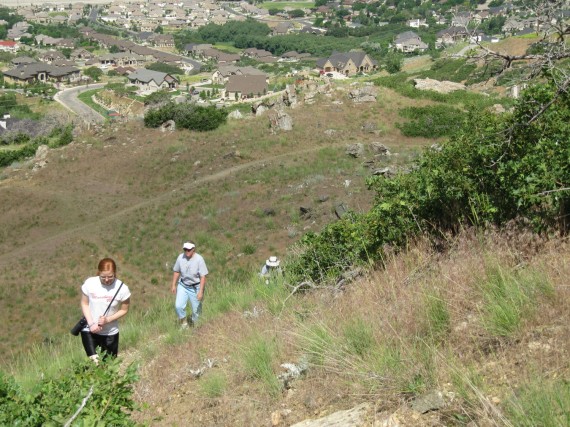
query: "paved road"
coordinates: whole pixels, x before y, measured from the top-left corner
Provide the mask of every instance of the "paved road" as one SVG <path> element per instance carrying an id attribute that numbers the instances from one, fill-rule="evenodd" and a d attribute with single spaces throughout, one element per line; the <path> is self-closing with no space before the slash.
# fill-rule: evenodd
<path id="1" fill-rule="evenodd" d="M 79 94 L 88 90 L 98 89 L 104 87 L 105 83 L 97 83 L 65 89 L 57 93 L 54 97 L 55 100 L 74 113 L 87 123 L 102 123 L 106 120 L 103 116 L 82 102 L 78 98 Z"/>

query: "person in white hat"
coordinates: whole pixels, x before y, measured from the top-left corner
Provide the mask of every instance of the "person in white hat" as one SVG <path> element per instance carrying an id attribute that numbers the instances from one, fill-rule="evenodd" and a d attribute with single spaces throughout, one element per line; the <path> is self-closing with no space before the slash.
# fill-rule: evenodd
<path id="1" fill-rule="evenodd" d="M 269 278 L 275 274 L 281 273 L 280 262 L 277 256 L 270 256 L 265 262 L 261 269 L 260 275 L 266 279 L 266 284 L 270 283 L 269 282 Z"/>
<path id="2" fill-rule="evenodd" d="M 171 292 L 176 295 L 175 304 L 175 309 L 182 329 L 188 328 L 186 309 L 189 300 L 192 308 L 192 323 L 195 325 L 201 313 L 202 303 L 208 269 L 202 256 L 195 251 L 197 246 L 192 242 L 185 242 L 183 245 L 183 253 L 179 254 L 173 267 L 173 274 L 171 286 Z"/>

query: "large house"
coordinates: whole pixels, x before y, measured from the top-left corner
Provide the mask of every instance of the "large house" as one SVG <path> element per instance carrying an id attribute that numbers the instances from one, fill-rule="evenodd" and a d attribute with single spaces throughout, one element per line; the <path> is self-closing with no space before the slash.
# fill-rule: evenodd
<path id="1" fill-rule="evenodd" d="M 378 65 L 377 61 L 373 60 L 365 52 L 333 52 L 333 54 L 327 58 L 323 58 L 317 61 L 316 65 L 322 72 L 329 72 L 333 71 L 341 73 L 347 76 L 355 74 L 359 72 L 370 72 L 377 69 Z"/>
<path id="2" fill-rule="evenodd" d="M 255 97 L 263 95 L 267 93 L 268 86 L 266 77 L 262 75 L 233 75 L 229 77 L 225 87 L 225 97 L 230 100 L 236 100 Z"/>
<path id="3" fill-rule="evenodd" d="M 13 53 L 18 51 L 20 46 L 17 42 L 9 40 L 0 40 L 0 51 L 12 52 Z"/>
<path id="4" fill-rule="evenodd" d="M 422 41 L 420 37 L 416 33 L 412 31 L 406 31 L 406 32 L 399 34 L 394 41 L 393 45 L 395 50 L 406 53 L 415 52 L 423 52 L 428 49 L 428 45 Z"/>
<path id="5" fill-rule="evenodd" d="M 228 81 L 231 76 L 238 75 L 262 75 L 267 79 L 266 73 L 253 67 L 247 66 L 241 67 L 233 65 L 225 65 L 219 67 L 212 75 L 212 82 L 215 84 L 224 84 Z"/>
<path id="6" fill-rule="evenodd" d="M 161 89 L 174 89 L 178 87 L 179 81 L 173 76 L 167 73 L 140 68 L 127 76 L 130 83 L 138 87 L 138 90 L 145 92 L 154 92 Z"/>
<path id="7" fill-rule="evenodd" d="M 9 70 L 3 72 L 6 81 L 12 83 L 29 84 L 29 83 L 53 81 L 58 82 L 74 82 L 80 80 L 80 71 L 78 68 L 71 66 L 57 66 L 40 62 L 34 62 L 36 63 L 23 64 Z"/>

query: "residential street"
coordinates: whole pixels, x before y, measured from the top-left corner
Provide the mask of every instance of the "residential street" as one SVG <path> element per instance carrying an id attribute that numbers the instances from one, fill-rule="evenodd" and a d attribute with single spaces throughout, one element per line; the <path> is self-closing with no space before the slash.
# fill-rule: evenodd
<path id="1" fill-rule="evenodd" d="M 55 100 L 74 113 L 81 118 L 87 123 L 101 123 L 105 121 L 105 118 L 97 112 L 82 102 L 78 98 L 79 94 L 88 90 L 98 89 L 104 87 L 105 83 L 97 83 L 65 89 L 57 93 L 54 97 Z"/>

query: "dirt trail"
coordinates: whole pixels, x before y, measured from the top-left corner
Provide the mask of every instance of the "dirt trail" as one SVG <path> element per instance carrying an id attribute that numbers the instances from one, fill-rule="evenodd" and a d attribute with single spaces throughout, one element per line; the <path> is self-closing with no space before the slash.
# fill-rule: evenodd
<path id="1" fill-rule="evenodd" d="M 21 259 L 22 254 L 29 253 L 33 246 L 33 251 L 42 251 L 57 246 L 78 233 L 92 232 L 103 225 L 103 224 L 143 208 L 155 205 L 158 203 L 167 201 L 185 191 L 193 188 L 197 188 L 203 184 L 224 179 L 232 175 L 243 171 L 252 168 L 276 161 L 290 160 L 292 156 L 316 151 L 324 147 L 317 146 L 305 149 L 262 158 L 228 168 L 223 170 L 194 180 L 159 196 L 154 197 L 135 204 L 105 216 L 93 222 L 69 229 L 47 237 L 28 243 L 9 252 L 4 253 L 0 255 L 0 269 L 16 259 Z M 341 145 L 343 144 L 332 144 L 329 146 Z"/>

